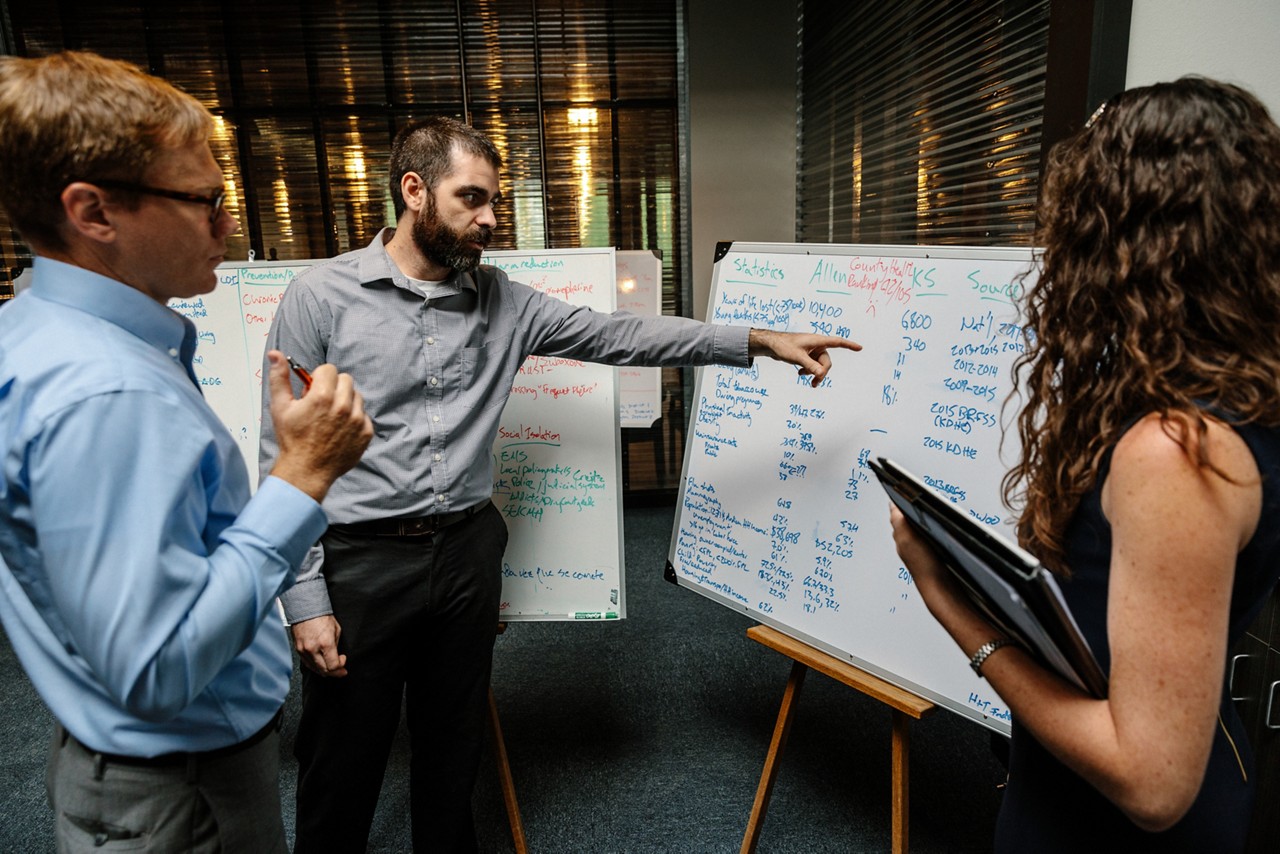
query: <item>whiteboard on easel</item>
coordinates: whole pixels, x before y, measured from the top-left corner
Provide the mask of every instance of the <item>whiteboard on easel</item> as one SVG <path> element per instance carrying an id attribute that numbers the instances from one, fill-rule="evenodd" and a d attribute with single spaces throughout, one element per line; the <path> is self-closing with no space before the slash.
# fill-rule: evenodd
<path id="1" fill-rule="evenodd" d="M 751 368 L 698 368 L 667 578 L 1001 733 L 1009 730 L 1010 714 L 998 695 L 972 672 L 962 652 L 925 609 L 893 547 L 886 496 L 866 464 L 870 457 L 889 456 L 909 468 L 973 516 L 1009 534 L 999 483 L 1017 451 L 1015 436 L 1001 445 L 1001 406 L 1012 387 L 1011 369 L 1024 341 L 1013 299 L 1034 280 L 1032 249 L 723 243 L 718 253 L 708 315 L 712 322 L 843 335 L 864 345 L 860 353 L 837 351 L 832 372 L 816 390 L 789 365 L 757 359 Z"/>
<path id="2" fill-rule="evenodd" d="M 493 450 L 495 477 L 494 502 L 504 514 L 510 534 L 503 570 L 502 620 L 621 619 L 626 615 L 621 518 L 622 485 L 616 368 L 571 360 L 529 358 L 516 379 Z M 263 357 L 268 330 L 287 285 L 317 261 L 229 262 L 217 267 L 218 287 L 209 294 L 169 304 L 195 323 L 199 335 L 193 367 L 207 401 L 239 442 L 252 484 L 256 489 Z M 615 310 L 615 258 L 613 249 L 488 252 L 483 262 L 507 269 L 512 278 L 569 302 L 605 312 Z"/>

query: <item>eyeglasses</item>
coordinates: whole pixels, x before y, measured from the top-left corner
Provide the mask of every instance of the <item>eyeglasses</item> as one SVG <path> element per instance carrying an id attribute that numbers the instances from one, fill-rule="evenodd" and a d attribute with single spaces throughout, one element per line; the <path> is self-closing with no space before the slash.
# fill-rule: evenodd
<path id="1" fill-rule="evenodd" d="M 186 202 L 207 205 L 211 208 L 209 220 L 211 224 L 216 221 L 221 211 L 226 195 L 225 190 L 221 189 L 213 196 L 205 196 L 179 191 L 157 188 L 125 181 L 111 180 L 99 180 L 90 182 L 102 187 L 132 192 L 166 198 Z"/>

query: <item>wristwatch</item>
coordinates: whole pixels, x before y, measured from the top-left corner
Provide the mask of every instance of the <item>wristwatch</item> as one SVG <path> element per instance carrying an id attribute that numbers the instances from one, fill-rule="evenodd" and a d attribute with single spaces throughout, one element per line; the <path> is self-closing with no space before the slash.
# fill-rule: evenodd
<path id="1" fill-rule="evenodd" d="M 1016 642 L 1008 638 L 996 638 L 982 645 L 974 654 L 969 662 L 970 666 L 979 677 L 982 677 L 981 667 L 989 656 L 1002 647 L 1008 645 L 1012 645 Z"/>

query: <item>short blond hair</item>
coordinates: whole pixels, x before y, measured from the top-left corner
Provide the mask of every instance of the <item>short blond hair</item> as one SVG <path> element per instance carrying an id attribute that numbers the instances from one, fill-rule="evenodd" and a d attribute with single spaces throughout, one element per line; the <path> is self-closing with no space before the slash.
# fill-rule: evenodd
<path id="1" fill-rule="evenodd" d="M 25 240 L 54 248 L 65 248 L 60 229 L 64 219 L 60 193 L 72 182 L 112 179 L 137 183 L 161 152 L 208 140 L 212 129 L 212 116 L 196 99 L 132 64 L 84 52 L 69 51 L 38 58 L 0 57 L 0 202 Z"/>

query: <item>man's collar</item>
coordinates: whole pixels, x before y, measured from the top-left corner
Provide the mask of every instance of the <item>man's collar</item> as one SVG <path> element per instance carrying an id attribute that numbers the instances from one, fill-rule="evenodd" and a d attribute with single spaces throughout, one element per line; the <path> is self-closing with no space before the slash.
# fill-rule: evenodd
<path id="1" fill-rule="evenodd" d="M 389 281 L 398 287 L 409 289 L 408 280 L 392 259 L 386 247 L 396 232 L 396 228 L 388 227 L 380 231 L 361 254 L 358 260 L 357 271 L 360 283 L 366 285 L 380 281 Z M 461 290 L 477 291 L 474 274 L 453 271 L 447 281 L 453 283 Z"/>
<path id="2" fill-rule="evenodd" d="M 161 304 L 135 288 L 108 277 L 75 265 L 37 255 L 33 265 L 31 289 L 32 295 L 93 315 L 113 324 L 166 352 L 181 352 L 187 333 L 187 321 L 174 310 Z M 193 307 L 204 299 L 201 295 L 183 302 Z"/>

